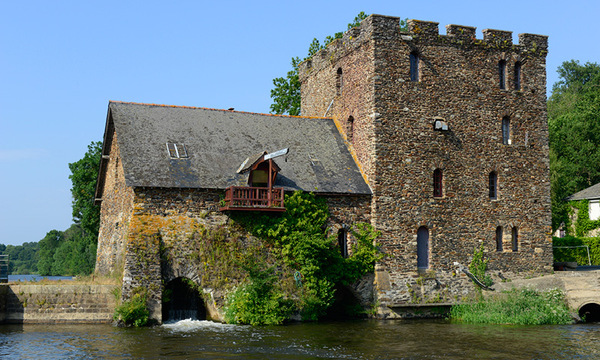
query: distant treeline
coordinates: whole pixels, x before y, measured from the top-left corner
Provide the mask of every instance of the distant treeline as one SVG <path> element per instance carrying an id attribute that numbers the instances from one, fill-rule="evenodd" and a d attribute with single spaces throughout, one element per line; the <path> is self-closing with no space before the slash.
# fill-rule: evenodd
<path id="1" fill-rule="evenodd" d="M 20 274 L 32 274 L 60 276 L 85 275 L 94 271 L 96 242 L 88 243 L 94 238 L 84 235 L 81 225 L 73 224 L 70 228 L 64 231 L 52 230 L 39 242 L 27 242 L 22 245 L 8 245 L 0 244 L 0 255 L 9 255 L 9 274 L 13 275 Z"/>
<path id="2" fill-rule="evenodd" d="M 39 246 L 38 242 L 27 242 L 20 245 L 8 245 L 0 244 L 0 255 L 9 255 L 9 274 L 37 274 L 38 270 L 37 266 L 38 262 L 38 256 Z"/>

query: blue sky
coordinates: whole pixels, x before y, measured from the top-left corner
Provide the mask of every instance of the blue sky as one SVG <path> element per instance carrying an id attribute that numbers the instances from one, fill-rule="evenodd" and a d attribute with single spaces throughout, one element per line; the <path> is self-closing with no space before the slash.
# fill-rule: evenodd
<path id="1" fill-rule="evenodd" d="M 72 224 L 69 170 L 67 164 L 81 159 L 91 141 L 102 140 L 108 102 L 112 100 L 235 109 L 256 112 L 269 112 L 272 79 L 287 74 L 292 56 L 304 57 L 313 38 L 322 39 L 344 29 L 359 11 L 439 22 L 442 35 L 448 23 L 477 27 L 477 37 L 482 39 L 481 30 L 487 28 L 513 31 L 513 41 L 517 42 L 517 33 L 549 34 L 549 54 L 547 59 L 548 89 L 557 81 L 556 69 L 563 61 L 574 59 L 600 63 L 600 44 L 597 24 L 600 5 L 598 0 L 561 2 L 549 1 L 364 1 L 197 1 L 6 1 L 0 4 L 0 244 L 18 244 L 40 240 L 52 229 L 64 230 Z"/>

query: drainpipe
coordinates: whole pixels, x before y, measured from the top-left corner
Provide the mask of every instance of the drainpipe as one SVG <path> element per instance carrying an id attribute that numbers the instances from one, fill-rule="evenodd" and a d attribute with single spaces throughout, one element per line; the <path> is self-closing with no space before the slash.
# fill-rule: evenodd
<path id="1" fill-rule="evenodd" d="M 332 99 L 326 111 L 323 116 L 323 117 L 327 117 L 326 116 L 330 109 L 334 101 L 334 99 Z"/>

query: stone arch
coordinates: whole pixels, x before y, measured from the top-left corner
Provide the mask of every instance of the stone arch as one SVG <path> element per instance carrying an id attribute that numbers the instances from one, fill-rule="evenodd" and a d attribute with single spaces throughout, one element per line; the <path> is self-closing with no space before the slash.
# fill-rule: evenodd
<path id="1" fill-rule="evenodd" d="M 187 319 L 202 320 L 206 320 L 206 308 L 200 292 L 200 289 L 196 282 L 186 277 L 178 277 L 166 283 L 163 291 L 162 302 L 162 320 L 163 322 Z"/>
<path id="2" fill-rule="evenodd" d="M 578 311 L 578 315 L 587 323 L 592 322 L 600 322 L 600 305 L 596 302 L 588 302 L 580 306 Z"/>

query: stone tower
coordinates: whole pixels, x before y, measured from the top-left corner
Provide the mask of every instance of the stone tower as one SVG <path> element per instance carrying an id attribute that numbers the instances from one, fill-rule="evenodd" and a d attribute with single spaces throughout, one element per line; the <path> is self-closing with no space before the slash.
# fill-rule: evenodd
<path id="1" fill-rule="evenodd" d="M 552 264 L 551 224 L 545 60 L 547 52 L 547 36 L 520 33 L 518 44 L 513 44 L 511 31 L 483 29 L 483 40 L 476 39 L 474 27 L 447 25 L 445 36 L 438 33 L 438 23 L 408 20 L 408 32 L 400 31 L 398 17 L 371 15 L 362 23 L 300 65 L 299 73 L 302 86 L 302 115 L 332 117 L 355 155 L 372 190 L 371 223 L 383 233 L 377 241 L 386 256 L 376 267 L 375 285 L 377 298 L 383 309 L 394 309 L 395 305 L 419 302 L 450 302 L 461 299 L 470 283 L 454 263 L 469 264 L 475 248 L 483 247 L 490 274 L 514 278 L 549 272 Z"/>

